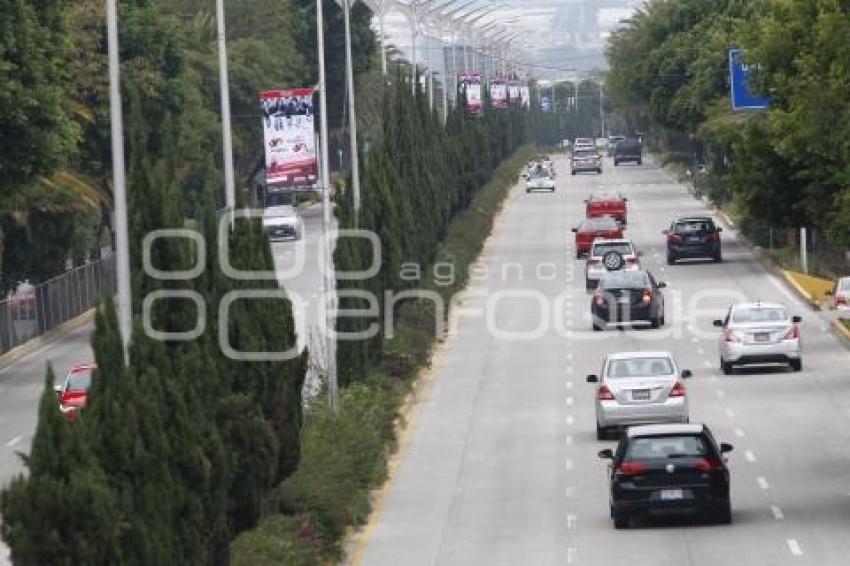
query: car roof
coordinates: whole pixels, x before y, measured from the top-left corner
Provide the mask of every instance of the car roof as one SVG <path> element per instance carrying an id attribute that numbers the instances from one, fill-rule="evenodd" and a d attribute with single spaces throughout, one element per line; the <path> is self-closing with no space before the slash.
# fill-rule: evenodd
<path id="1" fill-rule="evenodd" d="M 702 424 L 674 424 L 669 424 L 643 425 L 629 427 L 625 433 L 628 438 L 657 436 L 676 435 L 692 435 L 701 434 L 707 428 Z"/>
<path id="2" fill-rule="evenodd" d="M 679 218 L 674 221 L 675 223 L 690 222 L 714 222 L 713 218 L 705 216 L 688 216 Z"/>
<path id="3" fill-rule="evenodd" d="M 621 352 L 609 354 L 606 359 L 613 360 L 646 358 L 668 357 L 672 359 L 672 353 L 664 351 L 633 351 L 631 352 Z"/>
<path id="4" fill-rule="evenodd" d="M 768 308 L 775 309 L 773 308 L 786 309 L 788 308 L 784 305 L 779 303 L 761 302 L 750 302 L 746 303 L 738 303 L 733 305 L 732 309 L 735 310 L 751 309 Z"/>
<path id="5" fill-rule="evenodd" d="M 81 364 L 77 364 L 71 367 L 68 372 L 69 374 L 74 373 L 79 373 L 79 372 L 92 370 L 97 368 L 97 365 L 93 363 L 85 363 Z"/>

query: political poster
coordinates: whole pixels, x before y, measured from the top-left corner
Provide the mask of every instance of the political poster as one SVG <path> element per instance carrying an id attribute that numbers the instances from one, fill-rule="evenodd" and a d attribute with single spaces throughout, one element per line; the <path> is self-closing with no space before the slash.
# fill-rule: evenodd
<path id="1" fill-rule="evenodd" d="M 315 185 L 317 178 L 317 157 L 314 127 L 313 95 L 314 88 L 297 88 L 288 90 L 275 90 L 261 93 L 260 98 L 263 120 L 266 166 L 266 180 L 268 185 L 288 187 L 309 186 Z"/>
<path id="2" fill-rule="evenodd" d="M 508 105 L 508 95 L 507 84 L 505 80 L 497 77 L 490 82 L 490 91 L 491 103 L 494 108 L 506 108 Z"/>
<path id="3" fill-rule="evenodd" d="M 481 76 L 477 73 L 464 73 L 459 76 L 459 81 L 460 89 L 466 94 L 467 108 L 468 112 L 478 115 L 482 113 L 482 103 Z"/>

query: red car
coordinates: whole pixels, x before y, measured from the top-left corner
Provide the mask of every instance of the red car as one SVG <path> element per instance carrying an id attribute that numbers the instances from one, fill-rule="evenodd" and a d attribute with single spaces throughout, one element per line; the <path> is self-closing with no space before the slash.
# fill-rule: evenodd
<path id="1" fill-rule="evenodd" d="M 627 208 L 626 204 L 628 199 L 620 195 L 599 194 L 601 195 L 593 195 L 585 201 L 586 205 L 586 218 L 596 218 L 604 216 L 611 216 L 623 225 L 627 225 Z"/>
<path id="2" fill-rule="evenodd" d="M 96 368 L 96 364 L 81 364 L 72 367 L 68 372 L 63 384 L 56 384 L 55 389 L 58 396 L 59 408 L 65 418 L 69 421 L 74 421 L 78 412 L 85 407 L 87 399 L 87 393 L 91 385 L 93 372 Z"/>
<path id="3" fill-rule="evenodd" d="M 578 227 L 573 229 L 575 235 L 576 257 L 580 258 L 586 254 L 589 253 L 594 240 L 598 238 L 605 239 L 623 239 L 623 230 L 621 226 L 615 219 L 610 216 L 601 216 L 597 218 L 589 218 L 584 220 Z"/>

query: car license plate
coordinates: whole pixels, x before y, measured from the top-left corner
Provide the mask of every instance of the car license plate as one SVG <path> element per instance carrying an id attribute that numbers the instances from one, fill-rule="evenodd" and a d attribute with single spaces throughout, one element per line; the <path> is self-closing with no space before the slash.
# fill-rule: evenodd
<path id="1" fill-rule="evenodd" d="M 684 498 L 684 494 L 682 489 L 667 489 L 665 490 L 661 490 L 660 495 L 660 499 L 665 501 L 680 500 Z"/>
<path id="2" fill-rule="evenodd" d="M 630 304 L 631 300 L 631 297 L 629 293 L 624 293 L 618 298 L 618 302 L 622 304 Z"/>
<path id="3" fill-rule="evenodd" d="M 647 388 L 643 390 L 632 390 L 632 400 L 650 400 L 650 392 Z"/>
<path id="4" fill-rule="evenodd" d="M 756 342 L 768 342 L 770 339 L 770 334 L 768 333 L 755 333 L 754 338 Z"/>

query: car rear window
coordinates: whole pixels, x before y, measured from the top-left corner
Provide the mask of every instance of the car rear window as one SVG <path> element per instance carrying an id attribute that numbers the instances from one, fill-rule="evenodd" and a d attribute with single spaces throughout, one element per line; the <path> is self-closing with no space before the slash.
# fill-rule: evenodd
<path id="1" fill-rule="evenodd" d="M 609 252 L 614 251 L 623 255 L 633 255 L 634 253 L 632 246 L 629 242 L 606 242 L 593 245 L 592 256 L 602 256 Z"/>
<path id="2" fill-rule="evenodd" d="M 687 221 L 685 222 L 677 222 L 674 226 L 674 232 L 680 234 L 697 234 L 702 233 L 702 234 L 710 232 L 714 230 L 714 226 L 712 222 L 708 221 Z"/>
<path id="3" fill-rule="evenodd" d="M 705 439 L 700 435 L 673 435 L 669 436 L 636 437 L 629 440 L 625 455 L 625 460 L 649 460 L 692 457 L 696 458 L 708 456 L 711 452 Z"/>
<path id="4" fill-rule="evenodd" d="M 581 158 L 598 157 L 598 154 L 593 150 L 589 150 L 583 149 L 575 152 L 574 156 L 577 158 Z"/>
<path id="5" fill-rule="evenodd" d="M 631 141 L 621 141 L 617 143 L 616 148 L 621 151 L 627 151 L 631 152 L 640 150 L 640 143 Z"/>
<path id="6" fill-rule="evenodd" d="M 736 323 L 755 323 L 778 322 L 786 321 L 788 318 L 787 312 L 781 308 L 746 308 L 735 310 L 732 317 L 732 321 Z"/>
<path id="7" fill-rule="evenodd" d="M 85 369 L 73 373 L 69 375 L 66 390 L 69 391 L 87 391 L 91 384 L 91 375 L 92 373 L 90 369 Z"/>
<path id="8" fill-rule="evenodd" d="M 617 359 L 609 362 L 606 372 L 606 377 L 619 378 L 648 377 L 662 375 L 672 375 L 674 372 L 673 365 L 670 359 L 665 357 L 651 358 Z"/>
<path id="9" fill-rule="evenodd" d="M 580 231 L 584 232 L 591 231 L 609 231 L 616 230 L 620 227 L 615 220 L 608 216 L 605 216 L 586 220 L 580 225 Z"/>
<path id="10" fill-rule="evenodd" d="M 649 282 L 645 273 L 638 271 L 612 271 L 605 274 L 599 284 L 599 289 L 644 289 L 649 286 Z"/>
<path id="11" fill-rule="evenodd" d="M 598 194 L 596 195 L 592 195 L 589 200 L 592 202 L 622 202 L 622 196 L 614 194 Z"/>

